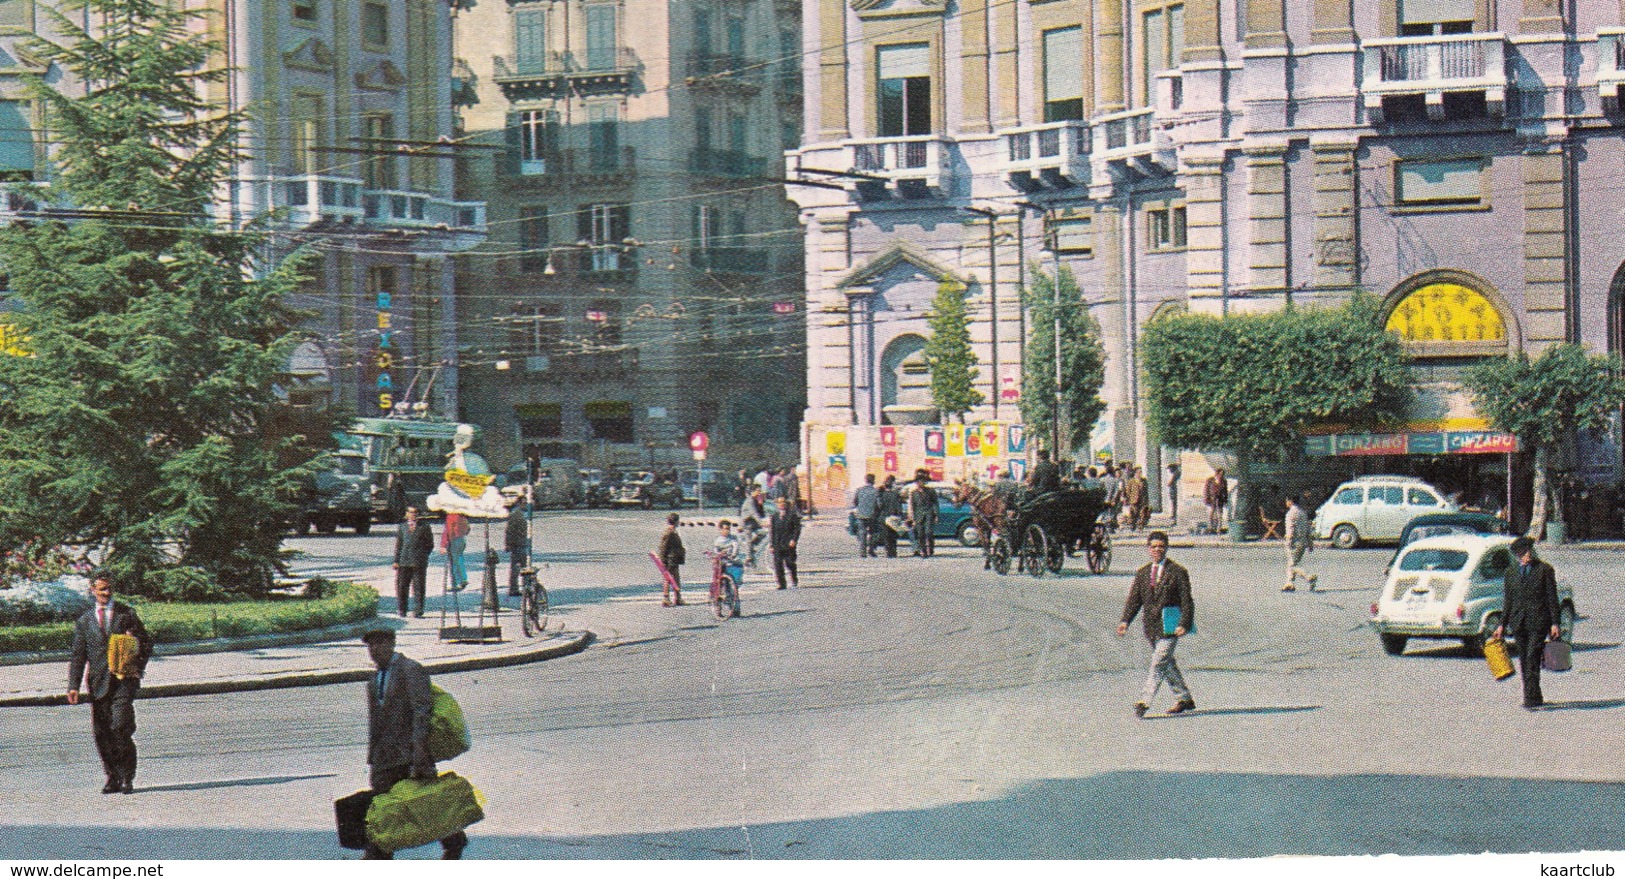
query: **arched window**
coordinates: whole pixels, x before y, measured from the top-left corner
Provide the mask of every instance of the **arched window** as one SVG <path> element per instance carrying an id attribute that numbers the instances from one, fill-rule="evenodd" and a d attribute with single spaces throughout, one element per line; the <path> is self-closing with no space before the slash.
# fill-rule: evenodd
<path id="1" fill-rule="evenodd" d="M 1385 328 L 1403 338 L 1412 356 L 1418 358 L 1502 356 L 1513 346 L 1519 346 L 1516 323 L 1509 318 L 1503 301 L 1489 284 L 1465 272 L 1442 270 L 1418 275 L 1398 286 L 1390 296 Z"/>
<path id="2" fill-rule="evenodd" d="M 881 361 L 881 408 L 894 405 L 911 406 L 931 406 L 930 381 L 930 369 L 924 354 L 926 340 L 918 335 L 908 334 L 894 339 L 886 348 Z"/>

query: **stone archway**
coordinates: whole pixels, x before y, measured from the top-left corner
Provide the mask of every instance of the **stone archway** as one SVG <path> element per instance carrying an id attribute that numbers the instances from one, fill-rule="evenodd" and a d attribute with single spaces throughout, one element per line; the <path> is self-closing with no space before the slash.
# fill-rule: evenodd
<path id="1" fill-rule="evenodd" d="M 1451 269 L 1441 269 L 1418 274 L 1396 286 L 1384 301 L 1385 328 L 1400 335 L 1413 358 L 1502 356 L 1522 348 L 1521 327 L 1507 302 L 1490 282 L 1468 272 Z"/>
<path id="2" fill-rule="evenodd" d="M 881 411 L 893 406 L 914 407 L 929 407 L 933 405 L 930 389 L 930 369 L 925 357 L 926 338 L 915 334 L 906 334 L 893 339 L 887 346 L 881 358 L 880 371 Z"/>

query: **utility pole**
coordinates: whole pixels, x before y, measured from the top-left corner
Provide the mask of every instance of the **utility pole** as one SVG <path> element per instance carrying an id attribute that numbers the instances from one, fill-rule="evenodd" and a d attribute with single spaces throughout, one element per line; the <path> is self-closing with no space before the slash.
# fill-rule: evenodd
<path id="1" fill-rule="evenodd" d="M 1070 448 L 1062 442 L 1061 427 L 1063 364 L 1061 349 L 1061 305 L 1060 282 L 1061 265 L 1058 246 L 1052 231 L 1053 226 L 1048 208 L 1026 202 L 1013 202 L 1019 208 L 1036 212 L 1044 219 L 1046 246 L 1051 256 L 1052 268 L 1052 348 L 1054 376 L 1054 391 L 1051 440 L 1052 450 L 1057 460 Z"/>
<path id="2" fill-rule="evenodd" d="M 989 277 L 990 297 L 991 334 L 992 353 L 991 358 L 992 378 L 991 383 L 994 420 L 999 419 L 1001 381 L 1000 372 L 999 341 L 998 282 L 996 250 L 996 222 L 1000 215 L 993 211 L 966 205 L 963 210 L 983 216 L 988 222 Z"/>

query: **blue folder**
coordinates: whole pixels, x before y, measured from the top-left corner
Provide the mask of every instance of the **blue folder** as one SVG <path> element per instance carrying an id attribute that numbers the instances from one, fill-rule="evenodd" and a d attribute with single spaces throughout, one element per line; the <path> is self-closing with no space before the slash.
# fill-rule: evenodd
<path id="1" fill-rule="evenodd" d="M 1174 635 L 1181 621 L 1182 609 L 1178 606 L 1165 606 L 1162 610 L 1163 635 Z M 1187 636 L 1196 634 L 1194 624 L 1185 632 Z"/>

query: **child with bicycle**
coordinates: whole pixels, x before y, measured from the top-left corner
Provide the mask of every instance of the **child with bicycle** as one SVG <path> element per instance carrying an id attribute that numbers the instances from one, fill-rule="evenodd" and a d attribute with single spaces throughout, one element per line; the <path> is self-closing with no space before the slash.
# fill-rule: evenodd
<path id="1" fill-rule="evenodd" d="M 730 578 L 735 586 L 735 597 L 733 601 L 737 602 L 737 589 L 743 582 L 743 566 L 748 554 L 748 549 L 740 536 L 734 533 L 732 520 L 724 518 L 718 522 L 718 535 L 709 554 L 713 559 L 716 568 L 713 579 L 713 601 L 715 600 L 716 582 L 721 579 L 720 575 L 725 575 Z M 734 617 L 740 614 L 736 602 L 731 613 Z"/>

